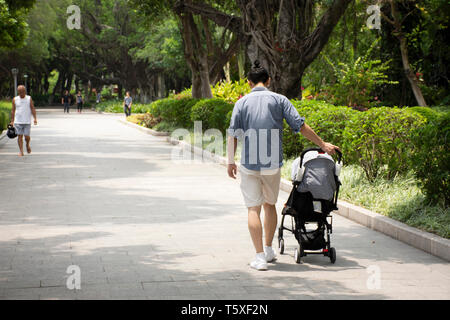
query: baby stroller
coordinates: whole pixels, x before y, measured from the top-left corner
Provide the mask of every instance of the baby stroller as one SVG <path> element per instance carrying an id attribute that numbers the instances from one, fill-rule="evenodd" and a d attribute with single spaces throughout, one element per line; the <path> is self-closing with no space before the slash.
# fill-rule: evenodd
<path id="1" fill-rule="evenodd" d="M 322 254 L 330 258 L 331 263 L 335 263 L 336 259 L 336 250 L 330 245 L 330 235 L 332 232 L 332 217 L 329 212 L 337 209 L 337 203 L 339 188 L 341 184 L 338 177 L 342 166 L 341 162 L 342 156 L 340 151 L 336 150 L 338 159 L 336 164 L 331 156 L 325 153 L 320 148 L 311 148 L 302 152 L 301 157 L 296 159 L 292 166 L 292 174 L 293 188 L 282 212 L 282 220 L 278 231 L 279 253 L 283 255 L 285 246 L 284 247 L 283 231 L 286 230 L 293 233 L 298 242 L 298 246 L 295 251 L 294 256 L 296 263 L 300 263 L 302 257 L 311 254 Z M 291 229 L 284 227 L 284 221 L 287 215 L 291 217 Z M 305 226 L 312 223 L 317 225 L 317 229 L 308 231 Z"/>

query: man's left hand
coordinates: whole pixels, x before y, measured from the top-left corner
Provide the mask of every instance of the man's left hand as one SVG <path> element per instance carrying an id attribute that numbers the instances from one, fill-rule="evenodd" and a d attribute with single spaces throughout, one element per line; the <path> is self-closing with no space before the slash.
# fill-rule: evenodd
<path id="1" fill-rule="evenodd" d="M 34 125 L 37 125 L 37 120 L 35 119 L 34 121 Z"/>

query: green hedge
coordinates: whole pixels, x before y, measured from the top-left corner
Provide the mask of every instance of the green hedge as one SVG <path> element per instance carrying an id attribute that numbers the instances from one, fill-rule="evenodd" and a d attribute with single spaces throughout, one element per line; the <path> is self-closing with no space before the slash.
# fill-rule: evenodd
<path id="1" fill-rule="evenodd" d="M 325 141 L 341 146 L 343 141 L 343 132 L 349 119 L 356 111 L 348 107 L 337 107 L 322 101 L 310 100 L 301 100 L 303 101 L 294 100 L 292 102 L 302 117 L 305 117 L 305 122 L 312 127 L 315 132 Z M 285 121 L 284 126 L 283 151 L 285 158 L 297 157 L 305 147 L 312 146 L 311 142 L 307 140 L 300 135 L 294 134 Z"/>
<path id="2" fill-rule="evenodd" d="M 397 174 L 406 172 L 408 169 L 408 160 L 415 150 L 412 140 L 412 133 L 425 125 L 426 119 L 418 113 L 413 113 L 407 109 L 403 109 L 384 107 L 377 107 L 365 112 L 356 112 L 348 119 L 343 134 L 342 148 L 347 160 L 351 163 L 357 163 L 363 168 L 369 181 L 374 180 L 379 174 L 383 174 L 386 178 L 391 179 Z"/>
<path id="3" fill-rule="evenodd" d="M 189 128 L 193 126 L 190 117 L 192 107 L 201 100 L 196 99 L 185 97 L 186 98 L 176 99 L 170 98 L 166 99 L 158 100 L 152 103 L 150 109 L 150 113 L 152 113 L 156 116 L 160 116 L 163 121 L 168 123 L 172 126 L 176 126 L 185 128 Z"/>
<path id="4" fill-rule="evenodd" d="M 449 144 L 450 134 L 450 112 L 434 115 L 427 124 L 415 132 L 413 136 L 413 141 L 417 151 L 412 156 L 409 162 L 418 179 L 419 185 L 425 194 L 428 201 L 434 204 L 440 203 L 447 207 L 450 205 L 450 148 Z"/>
<path id="5" fill-rule="evenodd" d="M 323 140 L 340 146 L 343 152 L 345 164 L 357 164 L 363 169 L 368 180 L 373 181 L 378 177 L 393 179 L 396 175 L 404 173 L 413 168 L 421 185 L 431 202 L 442 201 L 448 205 L 449 175 L 448 160 L 448 108 L 435 109 L 426 107 L 398 108 L 378 107 L 362 112 L 343 106 L 337 106 L 321 101 L 304 99 L 291 101 L 299 113 Z M 148 113 L 160 120 L 153 128 L 157 130 L 171 131 L 177 128 L 193 128 L 193 121 L 202 121 L 203 130 L 214 128 L 226 133 L 234 105 L 220 98 L 208 99 L 196 99 L 186 96 L 175 96 L 145 104 L 133 104 L 133 113 Z M 293 133 L 286 123 L 284 123 L 283 150 L 285 158 L 297 157 L 304 148 L 313 145 L 301 135 Z M 96 108 L 110 112 L 123 112 L 122 101 L 100 103 Z"/>
<path id="6" fill-rule="evenodd" d="M 202 125 L 203 129 L 208 129 L 213 128 L 218 129 L 225 134 L 227 128 L 229 127 L 230 119 L 228 116 L 234 105 L 223 100 L 218 98 L 211 99 L 205 99 L 198 102 L 192 107 L 191 114 L 190 118 L 192 122 L 195 121 L 202 121 Z"/>
<path id="7" fill-rule="evenodd" d="M 5 130 L 10 122 L 11 108 L 12 107 L 11 102 L 5 101 L 0 101 L 0 134 Z"/>

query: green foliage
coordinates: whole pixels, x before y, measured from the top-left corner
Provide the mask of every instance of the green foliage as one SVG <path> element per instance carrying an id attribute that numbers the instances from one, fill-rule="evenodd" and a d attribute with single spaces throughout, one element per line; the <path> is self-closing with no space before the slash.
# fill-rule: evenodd
<path id="1" fill-rule="evenodd" d="M 377 87 L 387 84 L 397 84 L 397 82 L 388 80 L 385 71 L 389 69 L 389 60 L 382 63 L 381 60 L 374 60 L 370 59 L 371 53 L 378 41 L 377 39 L 363 57 L 362 56 L 355 58 L 353 49 L 350 49 L 350 63 L 341 62 L 336 66 L 327 58 L 328 63 L 331 65 L 337 78 L 337 82 L 333 85 L 329 87 L 330 96 L 328 97 L 333 104 L 344 105 L 353 107 L 366 108 L 371 107 L 371 100 L 377 100 L 378 98 L 374 92 Z"/>
<path id="2" fill-rule="evenodd" d="M 11 102 L 5 101 L 0 101 L 0 135 L 4 129 L 5 130 L 10 122 L 11 110 L 12 105 Z"/>
<path id="3" fill-rule="evenodd" d="M 176 99 L 170 98 L 168 99 L 163 99 L 153 102 L 150 108 L 149 112 L 154 114 L 153 115 L 161 118 L 162 120 L 174 126 L 188 128 L 192 127 L 192 124 L 190 116 L 192 107 L 199 101 L 198 99 L 188 98 Z"/>
<path id="4" fill-rule="evenodd" d="M 348 107 L 344 106 L 340 107 L 331 105 L 319 109 L 321 111 L 310 114 L 308 118 L 307 117 L 307 122 L 323 140 L 339 146 L 344 143 L 344 138 L 343 134 L 345 129 L 347 125 L 347 121 L 352 117 L 355 112 L 354 110 Z"/>
<path id="5" fill-rule="evenodd" d="M 185 77 L 190 73 L 184 58 L 183 43 L 176 20 L 172 18 L 168 18 L 159 24 L 154 25 L 152 32 L 146 33 L 143 47 L 137 47 L 132 49 L 132 52 L 135 58 L 146 62 L 150 68 L 162 70 L 173 78 L 175 76 L 179 78 Z"/>
<path id="6" fill-rule="evenodd" d="M 114 113 L 119 113 L 123 112 L 123 103 L 122 103 L 118 101 L 103 101 L 96 105 L 96 110 L 99 111 Z"/>
<path id="7" fill-rule="evenodd" d="M 355 0 L 347 8 L 343 16 L 335 27 L 327 43 L 318 56 L 306 70 L 302 80 L 302 84 L 306 89 L 316 93 L 320 91 L 336 81 L 332 66 L 327 61 L 326 57 L 331 60 L 333 65 L 337 65 L 339 62 L 350 63 L 349 58 L 350 58 L 349 49 L 353 48 L 355 56 L 360 56 L 365 54 L 377 37 L 378 33 L 373 30 L 369 30 L 366 25 L 366 21 L 368 17 L 366 10 L 368 5 L 367 1 Z M 378 56 L 378 52 L 374 52 L 374 56 Z M 308 97 L 308 94 L 303 95 Z"/>
<path id="8" fill-rule="evenodd" d="M 233 108 L 233 104 L 227 102 L 222 99 L 216 98 L 212 99 L 205 99 L 198 102 L 192 107 L 191 116 L 191 121 L 202 121 L 203 129 L 208 129 L 212 128 L 219 129 L 223 134 L 229 126 L 230 117 L 229 119 L 228 117 Z"/>
<path id="9" fill-rule="evenodd" d="M 409 171 L 406 174 L 397 176 L 392 180 L 387 180 L 382 177 L 379 177 L 373 181 L 368 181 L 362 169 L 356 165 L 352 165 L 343 167 L 340 177 L 342 184 L 339 195 L 341 199 L 366 208 L 425 231 L 434 233 L 446 238 L 450 238 L 450 215 L 449 208 L 444 208 L 438 205 L 430 205 L 422 191 L 417 185 L 417 181 L 413 172 Z"/>
<path id="10" fill-rule="evenodd" d="M 149 128 L 153 128 L 154 127 L 159 123 L 161 122 L 161 118 L 157 117 L 155 117 L 151 114 L 149 113 L 145 113 L 143 114 L 134 114 L 130 116 L 127 117 L 127 121 Z"/>
<path id="11" fill-rule="evenodd" d="M 221 81 L 211 88 L 212 89 L 212 93 L 215 98 L 220 98 L 230 103 L 234 103 L 241 97 L 251 92 L 251 88 L 248 84 L 247 79 L 240 79 L 240 80 L 232 82 Z"/>
<path id="12" fill-rule="evenodd" d="M 415 114 L 405 109 L 381 107 L 371 109 L 365 112 L 356 112 L 348 119 L 343 133 L 344 139 L 342 147 L 347 162 L 360 164 L 364 171 L 368 180 L 373 182 L 381 172 L 386 178 L 390 179 L 394 178 L 397 174 L 405 172 L 408 168 L 408 159 L 414 151 L 414 147 L 411 140 L 411 133 L 425 124 L 425 118 L 416 113 Z"/>
<path id="13" fill-rule="evenodd" d="M 301 116 L 305 118 L 305 122 L 313 128 L 313 130 L 321 136 L 323 140 L 327 141 L 339 146 L 343 145 L 343 131 L 346 125 L 346 122 L 355 111 L 347 107 L 337 107 L 324 101 L 312 100 L 293 100 L 292 102 Z M 286 158 L 295 157 L 299 155 L 304 148 L 313 146 L 311 142 L 303 137 L 302 135 L 296 134 L 289 127 L 285 121 L 284 123 L 283 136 L 283 153 Z"/>
<path id="14" fill-rule="evenodd" d="M 448 112 L 434 117 L 424 126 L 414 133 L 413 142 L 417 149 L 410 159 L 411 165 L 416 174 L 420 186 L 426 195 L 427 200 L 432 203 L 440 203 L 447 207 L 450 205 L 450 149 L 449 145 L 450 133 L 450 112 Z"/>
<path id="15" fill-rule="evenodd" d="M 416 106 L 417 107 L 412 107 L 408 108 L 409 111 L 417 113 L 424 117 L 427 121 L 432 121 L 436 119 L 439 115 L 439 112 L 428 107 L 424 107 Z"/>
<path id="16" fill-rule="evenodd" d="M 35 0 L 0 0 L 0 47 L 7 48 L 11 48 L 18 47 L 22 45 L 28 33 L 28 26 L 26 19 L 29 9 L 33 7 Z"/>

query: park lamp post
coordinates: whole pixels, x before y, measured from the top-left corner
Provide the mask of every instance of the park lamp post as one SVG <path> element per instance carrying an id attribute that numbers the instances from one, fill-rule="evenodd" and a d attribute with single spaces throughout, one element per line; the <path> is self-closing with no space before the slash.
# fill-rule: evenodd
<path id="1" fill-rule="evenodd" d="M 29 75 L 25 74 L 23 76 L 25 79 L 25 86 L 27 93 L 28 91 L 27 84 L 27 80 L 28 76 Z"/>
<path id="2" fill-rule="evenodd" d="M 14 91 L 16 97 L 17 95 L 17 80 L 18 70 L 17 68 L 13 68 L 11 71 L 13 75 L 14 79 Z"/>

